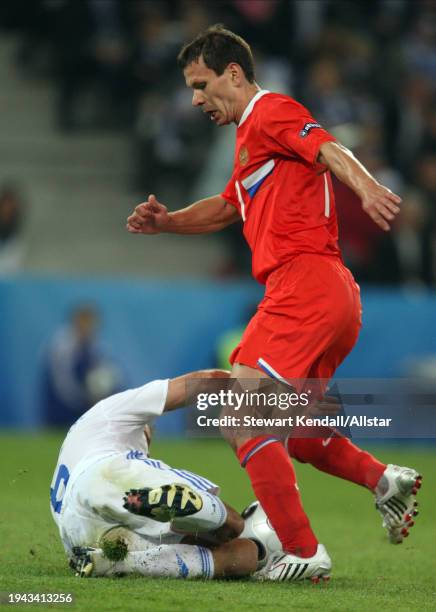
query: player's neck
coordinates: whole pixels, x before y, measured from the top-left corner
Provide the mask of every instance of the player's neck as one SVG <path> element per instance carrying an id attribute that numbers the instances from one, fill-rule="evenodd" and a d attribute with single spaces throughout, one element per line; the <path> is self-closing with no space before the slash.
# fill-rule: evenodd
<path id="1" fill-rule="evenodd" d="M 261 91 L 261 87 L 256 83 L 246 85 L 247 86 L 241 94 L 240 103 L 239 101 L 235 119 L 235 123 L 238 125 L 244 112 L 248 105 L 257 93 Z"/>

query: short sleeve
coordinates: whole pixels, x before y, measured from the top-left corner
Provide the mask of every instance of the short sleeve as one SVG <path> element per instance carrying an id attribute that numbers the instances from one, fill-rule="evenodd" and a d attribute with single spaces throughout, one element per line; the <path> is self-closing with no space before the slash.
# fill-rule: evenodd
<path id="1" fill-rule="evenodd" d="M 323 143 L 337 140 L 315 120 L 304 106 L 291 99 L 281 99 L 259 116 L 260 123 L 259 128 L 272 151 L 284 155 L 293 155 L 301 158 L 317 170 L 324 170 L 325 166 L 317 161 L 320 147 Z"/>
<path id="2" fill-rule="evenodd" d="M 238 197 L 236 192 L 235 181 L 233 175 L 229 181 L 226 186 L 224 191 L 221 193 L 221 197 L 227 202 L 232 205 L 239 210 L 238 203 Z"/>
<path id="3" fill-rule="evenodd" d="M 113 421 L 145 424 L 152 421 L 163 413 L 167 396 L 169 379 L 164 380 L 156 380 L 137 388 L 131 389 L 107 399 L 102 407 L 106 417 Z"/>

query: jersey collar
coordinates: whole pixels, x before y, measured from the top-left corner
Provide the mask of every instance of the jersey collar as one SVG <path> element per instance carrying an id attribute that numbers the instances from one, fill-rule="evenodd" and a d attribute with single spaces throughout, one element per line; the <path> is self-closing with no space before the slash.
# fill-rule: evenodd
<path id="1" fill-rule="evenodd" d="M 270 93 L 270 91 L 268 90 L 259 90 L 255 95 L 250 101 L 248 105 L 246 107 L 241 117 L 238 127 L 240 127 L 245 121 L 251 113 L 257 101 L 264 95 Z"/>

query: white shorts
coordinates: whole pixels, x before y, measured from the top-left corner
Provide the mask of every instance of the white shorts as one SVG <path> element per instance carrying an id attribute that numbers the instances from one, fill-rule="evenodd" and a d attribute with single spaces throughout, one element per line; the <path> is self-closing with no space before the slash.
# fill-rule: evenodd
<path id="1" fill-rule="evenodd" d="M 108 456 L 89 465 L 82 472 L 72 476 L 64 497 L 58 523 L 60 534 L 66 550 L 69 554 L 74 546 L 89 546 L 98 547 L 100 537 L 110 529 L 121 526 L 133 531 L 144 540 L 144 549 L 148 545 L 179 543 L 183 536 L 171 530 L 170 523 L 161 523 L 145 517 L 135 515 L 123 508 L 125 492 L 133 488 L 156 487 L 167 484 L 178 483 L 189 486 L 201 495 L 218 495 L 219 487 L 214 483 L 192 472 L 171 467 L 161 461 L 152 459 L 138 459 L 131 453 Z"/>

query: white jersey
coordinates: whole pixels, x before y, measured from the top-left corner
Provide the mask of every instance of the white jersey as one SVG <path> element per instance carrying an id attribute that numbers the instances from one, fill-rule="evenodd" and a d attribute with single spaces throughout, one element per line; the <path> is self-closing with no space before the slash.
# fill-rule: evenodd
<path id="1" fill-rule="evenodd" d="M 168 389 L 168 380 L 157 380 L 140 387 L 114 395 L 98 403 L 81 417 L 70 429 L 61 448 L 50 491 L 51 510 L 66 550 L 69 554 L 74 546 L 97 546 L 101 536 L 113 527 L 122 526 L 135 533 L 151 545 L 178 542 L 182 536 L 173 532 L 170 523 L 162 523 L 128 512 L 123 506 L 123 495 L 131 488 L 154 487 L 176 482 L 188 485 L 210 499 L 213 521 L 220 525 L 225 519 L 226 511 L 221 501 L 214 496 L 220 491 L 216 484 L 192 472 L 173 468 L 161 461 L 148 458 L 148 446 L 144 433 L 144 426 L 152 423 L 164 410 Z M 209 522 L 205 521 L 205 529 L 209 527 Z"/>
<path id="2" fill-rule="evenodd" d="M 75 422 L 68 432 L 60 451 L 50 490 L 51 507 L 53 518 L 58 522 L 62 506 L 62 502 L 68 483 L 72 483 L 77 476 L 96 461 L 104 457 L 119 453 L 127 454 L 130 450 L 138 456 L 148 457 L 148 446 L 144 433 L 145 424 L 152 425 L 155 419 L 162 414 L 165 405 L 169 380 L 154 380 L 140 387 L 122 392 L 109 397 L 99 402 Z"/>

